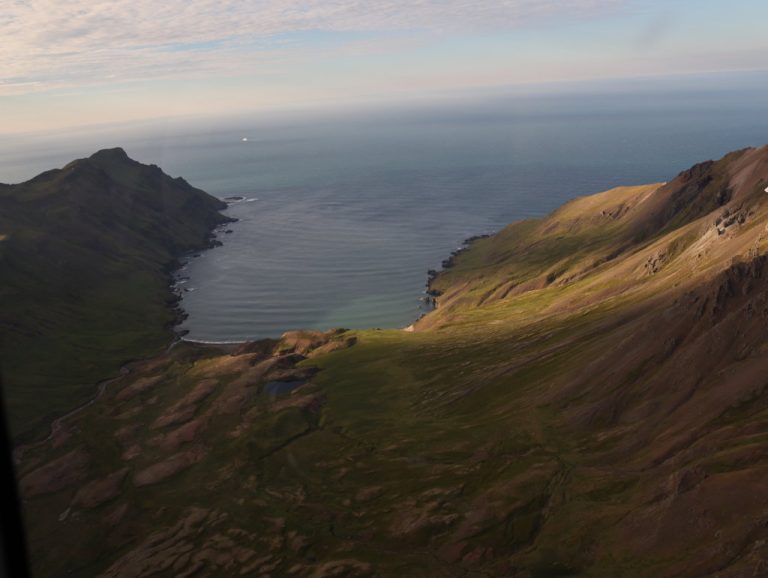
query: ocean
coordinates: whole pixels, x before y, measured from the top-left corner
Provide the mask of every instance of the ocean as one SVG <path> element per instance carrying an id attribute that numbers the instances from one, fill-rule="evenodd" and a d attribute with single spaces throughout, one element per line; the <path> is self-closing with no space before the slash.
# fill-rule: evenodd
<path id="1" fill-rule="evenodd" d="M 456 96 L 408 105 L 375 106 L 310 113 L 265 113 L 215 119 L 177 119 L 65 132 L 0 137 L 0 182 L 18 182 L 106 147 L 121 146 L 136 160 L 155 164 L 218 197 L 242 196 L 245 200 L 232 204 L 226 213 L 240 220 L 219 237 L 224 244 L 189 260 L 182 271 L 183 307 L 189 316 L 182 326 L 193 340 L 234 341 L 274 336 L 293 328 L 370 327 L 393 328 L 409 325 L 422 313 L 427 270 L 435 268 L 468 237 L 496 231 L 512 221 L 543 215 L 570 199 L 616 186 L 666 181 L 694 163 L 721 156 L 731 150 L 768 143 L 768 82 L 765 75 L 720 76 L 668 85 L 644 81 L 571 87 L 541 92 L 521 90 Z"/>

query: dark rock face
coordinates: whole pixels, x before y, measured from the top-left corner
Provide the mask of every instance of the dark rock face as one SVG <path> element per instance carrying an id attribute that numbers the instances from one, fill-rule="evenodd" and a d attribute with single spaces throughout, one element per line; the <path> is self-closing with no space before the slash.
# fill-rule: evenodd
<path id="1" fill-rule="evenodd" d="M 733 165 L 747 150 L 733 152 L 719 160 L 700 163 L 682 172 L 674 179 L 660 188 L 646 218 L 639 224 L 638 238 L 643 239 L 662 232 L 666 232 L 702 217 L 727 204 L 733 197 L 733 191 L 730 181 L 731 176 L 730 171 Z"/>

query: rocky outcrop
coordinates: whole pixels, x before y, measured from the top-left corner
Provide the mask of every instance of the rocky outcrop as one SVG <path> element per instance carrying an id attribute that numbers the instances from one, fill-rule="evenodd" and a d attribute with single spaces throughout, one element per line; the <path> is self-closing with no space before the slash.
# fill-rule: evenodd
<path id="1" fill-rule="evenodd" d="M 91 481 L 80 488 L 75 495 L 72 501 L 72 507 L 79 509 L 90 509 L 98 506 L 119 496 L 121 492 L 121 488 L 123 481 L 129 472 L 129 468 L 122 468 L 105 477 Z"/>
<path id="2" fill-rule="evenodd" d="M 137 487 L 147 486 L 156 484 L 200 462 L 205 456 L 207 452 L 203 447 L 196 447 L 180 453 L 175 454 L 165 458 L 160 462 L 151 465 L 135 473 L 133 477 L 133 484 Z"/>
<path id="3" fill-rule="evenodd" d="M 90 461 L 90 455 L 81 447 L 77 447 L 22 476 L 20 480 L 20 488 L 23 495 L 31 497 L 57 492 L 85 479 Z"/>
<path id="4" fill-rule="evenodd" d="M 317 331 L 293 331 L 285 332 L 281 338 L 278 346 L 281 351 L 294 353 L 308 357 L 320 355 L 348 348 L 356 343 L 356 337 L 346 334 L 348 330 L 342 329 L 336 329 L 325 332 Z"/>

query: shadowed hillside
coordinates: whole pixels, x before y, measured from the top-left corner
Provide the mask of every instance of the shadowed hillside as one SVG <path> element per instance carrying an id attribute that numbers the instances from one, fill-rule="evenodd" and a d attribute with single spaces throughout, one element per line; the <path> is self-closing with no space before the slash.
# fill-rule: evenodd
<path id="1" fill-rule="evenodd" d="M 37 575 L 133 577 L 158 576 L 445 576 L 742 577 L 768 574 L 768 255 L 768 148 L 743 150 L 683 172 L 669 183 L 622 188 L 574 200 L 543 219 L 516 222 L 494 236 L 477 240 L 430 283 L 439 307 L 416 324 L 413 331 L 290 332 L 278 342 L 264 341 L 223 350 L 187 344 L 137 364 L 111 384 L 95 404 L 62 424 L 50 441 L 18 452 Z"/>
<path id="2" fill-rule="evenodd" d="M 176 318 L 169 288 L 169 265 L 184 252 L 209 246 L 211 228 L 227 219 L 217 212 L 226 205 L 183 181 L 166 176 L 157 166 L 142 165 L 128 158 L 123 149 L 110 149 L 73 162 L 62 169 L 49 171 L 19 185 L 0 185 L 0 340 L 8 406 L 15 435 L 27 434 L 95 394 L 95 383 L 114 374 L 125 361 L 157 352 L 168 341 L 169 329 Z"/>

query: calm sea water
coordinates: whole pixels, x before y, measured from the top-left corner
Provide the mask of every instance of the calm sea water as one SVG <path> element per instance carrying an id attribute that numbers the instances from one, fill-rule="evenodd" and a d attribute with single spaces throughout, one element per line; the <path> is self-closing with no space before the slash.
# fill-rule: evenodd
<path id="1" fill-rule="evenodd" d="M 85 133 L 15 137 L 0 144 L 0 181 L 16 182 L 104 147 L 123 146 L 134 159 L 154 163 L 219 197 L 242 195 L 248 200 L 231 205 L 227 213 L 239 220 L 222 239 L 224 245 L 190 261 L 181 274 L 188 276 L 183 304 L 190 317 L 184 325 L 193 339 L 223 341 L 275 336 L 290 328 L 371 327 L 403 327 L 420 316 L 426 273 L 471 235 L 494 231 L 515 220 L 544 214 L 571 198 L 616 186 L 666 180 L 695 162 L 721 156 L 732 149 L 768 143 L 768 82 L 759 76 L 733 89 L 704 82 L 675 89 L 637 84 L 625 90 L 577 90 L 557 95 L 501 94 L 408 107 L 312 115 L 230 119 L 213 122 L 170 122 L 93 130 Z"/>

